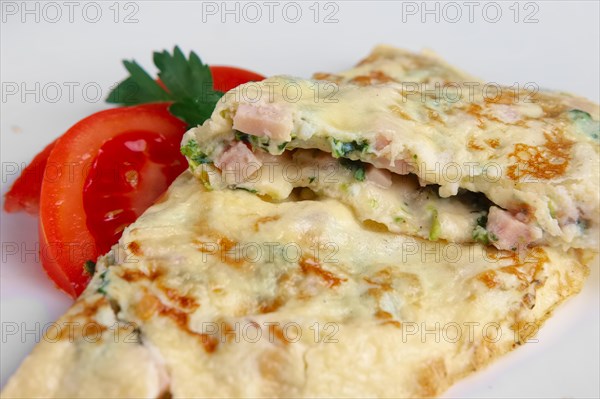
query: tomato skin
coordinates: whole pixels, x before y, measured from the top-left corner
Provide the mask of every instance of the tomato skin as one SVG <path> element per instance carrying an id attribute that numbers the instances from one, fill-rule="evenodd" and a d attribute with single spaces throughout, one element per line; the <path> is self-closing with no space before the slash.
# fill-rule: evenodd
<path id="1" fill-rule="evenodd" d="M 159 133 L 179 141 L 186 129 L 186 124 L 168 113 L 168 104 L 161 103 L 111 109 L 99 112 L 80 121 L 67 131 L 57 142 L 48 159 L 48 169 L 51 165 L 54 170 L 47 169 L 45 178 L 42 184 L 40 206 L 40 230 L 41 256 L 44 269 L 60 288 L 75 297 L 81 293 L 87 284 L 90 277 L 84 273 L 83 265 L 86 260 L 94 260 L 101 254 L 93 236 L 88 228 L 83 195 L 86 182 L 96 157 L 103 145 L 110 140 L 122 134 L 133 131 L 145 131 Z"/>
<path id="2" fill-rule="evenodd" d="M 215 90 L 226 92 L 242 84 L 252 81 L 260 81 L 265 79 L 265 77 L 261 75 L 251 71 L 239 68 L 227 66 L 210 66 L 213 79 L 213 86 Z"/>
<path id="3" fill-rule="evenodd" d="M 39 153 L 38 153 L 15 181 L 5 196 L 4 210 L 9 213 L 24 211 L 32 215 L 37 215 L 39 210 L 39 204 L 42 181 L 43 181 L 48 158 L 57 141 L 57 139 L 49 144 Z"/>

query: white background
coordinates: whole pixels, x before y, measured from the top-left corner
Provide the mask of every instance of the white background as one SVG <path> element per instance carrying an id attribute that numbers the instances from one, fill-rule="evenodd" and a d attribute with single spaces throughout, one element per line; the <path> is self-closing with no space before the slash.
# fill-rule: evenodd
<path id="1" fill-rule="evenodd" d="M 534 82 L 541 87 L 573 92 L 600 102 L 599 7 L 598 1 L 570 1 L 498 2 L 486 6 L 486 2 L 473 2 L 472 14 L 466 2 L 396 2 L 338 1 L 329 3 L 297 2 L 298 8 L 275 2 L 270 22 L 269 6 L 259 1 L 252 7 L 230 1 L 226 8 L 240 12 L 223 14 L 223 2 L 172 1 L 96 2 L 55 3 L 2 1 L 1 70 L 2 91 L 1 120 L 2 190 L 4 194 L 16 176 L 10 173 L 10 165 L 26 163 L 48 143 L 81 118 L 108 106 L 102 101 L 113 84 L 126 76 L 121 59 L 135 59 L 152 72 L 151 53 L 178 45 L 186 52 L 194 50 L 208 63 L 238 65 L 268 75 L 283 73 L 307 77 L 316 71 L 333 72 L 350 67 L 380 42 L 415 50 L 429 47 L 457 66 L 488 81 L 506 84 Z M 456 385 L 446 395 L 450 397 L 599 397 L 599 279 L 596 265 L 582 293 L 557 310 L 539 334 L 537 343 L 529 343 L 488 368 Z M 70 298 L 53 288 L 35 259 L 36 219 L 24 214 L 2 215 L 2 264 L 0 269 L 2 334 L 0 374 L 2 386 L 34 345 L 36 336 L 5 335 L 8 323 L 24 324 L 30 328 L 53 321 L 71 304 Z M 5 253 L 6 243 L 17 243 L 22 249 L 16 254 Z M 207 10 L 218 8 L 214 16 L 202 11 Z M 334 11 L 327 24 L 324 17 Z M 315 7 L 320 10 L 315 22 Z M 22 89 L 33 90 L 26 95 Z M 303 13 L 297 18 L 296 9 Z"/>

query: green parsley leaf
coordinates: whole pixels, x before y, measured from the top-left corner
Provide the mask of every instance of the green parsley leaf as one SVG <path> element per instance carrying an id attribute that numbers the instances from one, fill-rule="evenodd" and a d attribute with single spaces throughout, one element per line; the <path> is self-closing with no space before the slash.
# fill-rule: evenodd
<path id="1" fill-rule="evenodd" d="M 208 65 L 203 64 L 200 58 L 193 52 L 186 58 L 182 51 L 176 45 L 172 54 L 167 51 L 155 52 L 153 58 L 154 63 L 159 70 L 158 76 L 166 88 L 161 87 L 141 66 L 134 61 L 122 61 L 130 76 L 112 90 L 106 101 L 110 103 L 129 105 L 168 101 L 172 102 L 169 111 L 175 116 L 186 122 L 190 127 L 199 125 L 209 118 L 223 93 L 213 89 L 213 79 Z"/>

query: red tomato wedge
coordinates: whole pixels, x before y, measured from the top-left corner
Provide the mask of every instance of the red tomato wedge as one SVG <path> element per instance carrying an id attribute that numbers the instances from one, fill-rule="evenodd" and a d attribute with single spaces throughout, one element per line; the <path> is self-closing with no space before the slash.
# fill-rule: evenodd
<path id="1" fill-rule="evenodd" d="M 252 81 L 260 81 L 265 79 L 265 77 L 257 73 L 239 68 L 227 66 L 210 66 L 211 73 L 213 78 L 213 86 L 215 90 L 226 92 L 242 84 Z"/>
<path id="2" fill-rule="evenodd" d="M 49 144 L 38 154 L 34 158 L 15 181 L 5 197 L 4 208 L 6 212 L 15 212 L 24 211 L 33 215 L 37 215 L 39 210 L 39 203 L 41 187 L 45 171 L 48 158 L 56 142 L 56 140 Z"/>
<path id="3" fill-rule="evenodd" d="M 94 114 L 80 121 L 67 131 L 56 143 L 48 158 L 45 176 L 42 184 L 40 206 L 40 239 L 42 262 L 46 271 L 59 287 L 74 297 L 80 294 L 86 286 L 90 277 L 84 272 L 83 263 L 88 260 L 94 260 L 118 240 L 124 227 L 132 222 L 165 191 L 174 178 L 187 168 L 187 162 L 180 152 L 180 142 L 187 125 L 168 112 L 168 104 L 163 103 L 111 109 Z"/>

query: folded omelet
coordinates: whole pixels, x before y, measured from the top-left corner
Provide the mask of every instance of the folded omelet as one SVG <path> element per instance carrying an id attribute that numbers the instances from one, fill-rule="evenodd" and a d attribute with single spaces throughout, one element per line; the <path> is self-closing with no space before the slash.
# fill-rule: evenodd
<path id="1" fill-rule="evenodd" d="M 581 289 L 597 249 L 598 175 L 597 106 L 569 95 L 535 94 L 537 102 L 521 104 L 487 102 L 483 95 L 454 105 L 443 99 L 418 101 L 405 93 L 410 82 L 414 94 L 434 91 L 437 85 L 480 83 L 430 54 L 415 54 L 381 46 L 355 68 L 339 74 L 316 74 L 314 81 L 279 77 L 241 87 L 227 94 L 206 124 L 187 133 L 183 148 L 192 169 L 179 177 L 163 198 L 126 229 L 118 244 L 98 260 L 92 282 L 73 306 L 45 335 L 3 390 L 2 397 L 428 397 L 440 394 L 452 383 L 529 340 L 557 305 Z M 456 163 L 461 173 L 465 162 L 476 162 L 470 172 L 456 181 L 429 171 Z M 500 167 L 492 182 L 481 165 L 493 161 Z M 273 88 L 273 97 L 250 100 Z M 300 94 L 296 102 L 290 101 L 294 86 Z M 278 95 L 277 85 L 288 89 Z"/>
<path id="2" fill-rule="evenodd" d="M 317 194 L 338 199 L 351 206 L 361 220 L 372 220 L 385 225 L 391 231 L 433 240 L 441 239 L 459 243 L 476 241 L 510 251 L 542 244 L 594 249 L 599 247 L 600 191 L 600 107 L 587 100 L 562 93 L 520 90 L 481 82 L 451 68 L 433 56 L 415 55 L 381 46 L 354 70 L 337 75 L 316 74 L 316 80 L 276 77 L 243 85 L 225 95 L 209 121 L 187 133 L 185 150 L 194 172 L 211 188 L 243 188 L 277 200 L 286 199 L 295 187 L 307 187 Z"/>

